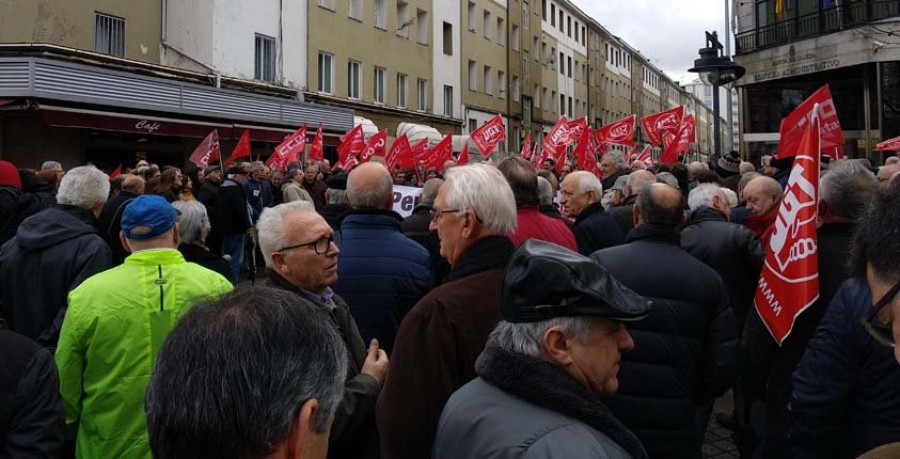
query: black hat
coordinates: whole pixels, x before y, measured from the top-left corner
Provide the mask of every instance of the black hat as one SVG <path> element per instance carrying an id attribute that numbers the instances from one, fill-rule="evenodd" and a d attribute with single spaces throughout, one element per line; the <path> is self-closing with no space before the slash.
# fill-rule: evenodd
<path id="1" fill-rule="evenodd" d="M 216 165 L 211 165 L 204 169 L 204 175 L 208 175 L 221 169 L 220 166 Z"/>
<path id="2" fill-rule="evenodd" d="M 346 190 L 347 186 L 347 182 L 348 174 L 344 173 L 340 173 L 331 176 L 326 179 L 325 182 L 328 188 L 342 190 Z"/>
<path id="3" fill-rule="evenodd" d="M 543 241 L 531 239 L 524 242 L 513 255 L 504 274 L 501 298 L 501 307 L 504 320 L 515 323 L 543 321 L 558 317 L 586 315 L 592 315 L 620 321 L 629 321 L 643 319 L 650 310 L 651 302 L 618 282 L 606 269 L 591 259 L 557 245 Z"/>
<path id="4" fill-rule="evenodd" d="M 722 173 L 734 175 L 740 173 L 740 167 L 741 159 L 735 152 L 731 152 L 731 153 L 724 155 L 718 159 L 716 166 Z"/>
<path id="5" fill-rule="evenodd" d="M 228 176 L 229 175 L 236 175 L 240 174 L 242 175 L 246 175 L 246 173 L 243 167 L 239 164 L 235 164 L 235 165 L 230 166 L 227 171 Z"/>

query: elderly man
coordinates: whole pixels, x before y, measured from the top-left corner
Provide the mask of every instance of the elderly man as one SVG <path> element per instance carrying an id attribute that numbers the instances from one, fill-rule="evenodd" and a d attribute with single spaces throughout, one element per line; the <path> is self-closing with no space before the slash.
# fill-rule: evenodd
<path id="1" fill-rule="evenodd" d="M 641 160 L 634 160 L 631 164 L 630 168 L 631 168 L 632 173 L 638 171 L 642 171 L 647 169 L 647 166 L 645 162 Z"/>
<path id="2" fill-rule="evenodd" d="M 316 210 L 317 211 L 321 210 L 326 204 L 326 190 L 328 188 L 323 179 L 319 179 L 319 167 L 311 162 L 309 162 L 305 168 L 304 177 L 301 185 L 308 193 L 312 199 Z"/>
<path id="3" fill-rule="evenodd" d="M 431 259 L 427 249 L 404 235 L 401 230 L 402 217 L 393 210 L 393 187 L 390 173 L 383 165 L 368 161 L 350 172 L 347 181 L 347 199 L 353 210 L 343 220 L 340 227 L 341 239 L 337 282 L 333 289 L 345 299 L 365 341 L 375 338 L 386 352 L 391 352 L 399 324 L 408 311 L 431 289 L 434 284 Z"/>
<path id="4" fill-rule="evenodd" d="M 305 201 L 313 203 L 312 198 L 307 191 L 303 188 L 302 183 L 306 174 L 300 167 L 289 170 L 289 180 L 282 186 L 283 202 L 288 203 L 296 201 Z"/>
<path id="5" fill-rule="evenodd" d="M 331 325 L 328 315 L 309 301 L 299 301 L 295 295 L 276 289 L 257 287 L 241 288 L 213 303 L 194 308 L 180 320 L 162 348 L 147 391 L 145 404 L 151 451 L 159 458 L 232 457 L 239 454 L 246 458 L 325 459 L 333 416 L 340 403 L 347 362 L 340 335 Z"/>
<path id="6" fill-rule="evenodd" d="M 598 250 L 621 244 L 625 241 L 625 234 L 611 215 L 604 210 L 601 203 L 603 188 L 599 179 L 591 173 L 586 171 L 578 171 L 569 175 L 561 184 L 561 197 L 560 202 L 567 217 L 576 219 L 573 230 L 575 236 L 579 254 L 589 255 Z"/>
<path id="7" fill-rule="evenodd" d="M 271 172 L 269 181 L 270 183 L 270 189 L 273 197 L 271 206 L 278 205 L 283 203 L 283 198 L 282 187 L 285 182 L 285 173 L 282 171 L 276 170 Z"/>
<path id="8" fill-rule="evenodd" d="M 344 383 L 343 400 L 337 411 L 329 440 L 330 458 L 356 458 L 377 457 L 378 434 L 375 424 L 375 403 L 387 370 L 388 357 L 373 338 L 367 349 L 346 302 L 331 289 L 338 279 L 338 256 L 340 251 L 334 243 L 334 232 L 324 219 L 315 212 L 311 204 L 298 201 L 265 209 L 257 225 L 260 246 L 268 271 L 264 284 L 294 293 L 300 303 L 313 303 L 318 308 L 327 313 L 332 324 L 341 333 L 349 364 Z"/>
<path id="9" fill-rule="evenodd" d="M 41 167 L 41 172 L 52 172 L 56 174 L 56 180 L 52 183 L 61 184 L 61 179 L 65 176 L 65 171 L 63 167 L 59 162 L 50 160 L 43 163 Z"/>
<path id="10" fill-rule="evenodd" d="M 538 186 L 538 192 L 540 201 L 539 210 L 541 214 L 562 221 L 570 230 L 573 226 L 573 222 L 567 218 L 563 217 L 558 208 L 553 201 L 554 195 L 554 191 L 550 182 L 545 178 L 539 175 L 537 178 Z"/>
<path id="11" fill-rule="evenodd" d="M 631 173 L 629 166 L 623 154 L 619 152 L 610 152 L 601 156 L 599 166 L 602 176 L 602 186 L 603 190 L 612 190 L 616 180 L 620 177 Z"/>
<path id="12" fill-rule="evenodd" d="M 268 180 L 269 174 L 269 168 L 261 161 L 255 161 L 250 164 L 250 173 L 246 180 L 241 184 L 251 209 L 251 218 L 254 223 L 258 220 L 263 208 L 270 207 L 273 205 L 273 195 L 271 185 Z"/>
<path id="13" fill-rule="evenodd" d="M 886 187 L 889 183 L 892 178 L 898 173 L 900 173 L 900 164 L 896 163 L 891 164 L 887 164 L 878 168 L 877 175 L 877 179 L 882 187 Z"/>
<path id="14" fill-rule="evenodd" d="M 527 239 L 537 239 L 551 242 L 577 252 L 574 235 L 567 225 L 560 220 L 541 214 L 539 210 L 540 198 L 536 172 L 529 161 L 516 157 L 508 157 L 500 162 L 497 167 L 501 171 L 512 189 L 516 200 L 517 210 L 517 220 L 516 231 L 509 236 L 514 245 L 519 246 Z"/>
<path id="15" fill-rule="evenodd" d="M 231 267 L 230 262 L 221 256 L 210 251 L 206 246 L 206 242 L 211 226 L 205 207 L 197 201 L 178 201 L 171 204 L 179 213 L 179 231 L 180 241 L 178 249 L 188 262 L 196 263 L 227 278 L 231 277 Z"/>
<path id="16" fill-rule="evenodd" d="M 819 298 L 796 319 L 790 334 L 779 347 L 757 314 L 750 314 L 747 320 L 743 346 L 744 373 L 748 376 L 743 379 L 745 393 L 752 400 L 760 400 L 766 403 L 766 423 L 761 450 L 766 457 L 789 457 L 789 443 L 787 433 L 790 423 L 788 406 L 792 392 L 791 377 L 828 309 L 840 284 L 854 274 L 848 261 L 851 257 L 851 239 L 857 228 L 857 222 L 864 218 L 867 209 L 877 194 L 879 186 L 875 176 L 862 163 L 855 161 L 843 161 L 836 164 L 820 179 L 818 217 L 821 224 L 817 230 Z"/>
<path id="17" fill-rule="evenodd" d="M 851 266 L 853 276 L 840 285 L 793 374 L 790 408 L 790 458 L 855 457 L 880 445 L 900 442 L 900 356 L 896 344 L 900 338 L 900 268 L 897 255 L 900 251 L 900 238 L 896 237 L 897 223 L 900 218 L 900 180 L 894 178 L 888 187 L 881 189 L 868 211 L 862 218 L 853 240 Z"/>
<path id="18" fill-rule="evenodd" d="M 648 186 L 656 182 L 656 176 L 651 172 L 644 170 L 639 170 L 628 175 L 625 188 L 625 198 L 622 203 L 618 206 L 611 208 L 609 212 L 626 235 L 634 228 L 633 207 L 639 193 Z"/>
<path id="19" fill-rule="evenodd" d="M 648 317 L 629 325 L 638 352 L 624 356 L 620 372 L 622 384 L 619 393 L 607 401 L 611 411 L 638 435 L 651 457 L 700 457 L 702 438 L 715 399 L 724 393 L 733 382 L 736 338 L 728 294 L 721 278 L 714 270 L 680 248 L 678 231 L 683 221 L 683 198 L 679 190 L 664 184 L 652 184 L 639 194 L 634 210 L 638 223 L 628 236 L 628 244 L 599 251 L 591 256 L 626 286 L 654 302 Z"/>
<path id="20" fill-rule="evenodd" d="M 142 177 L 123 173 L 122 190 L 105 203 L 99 217 L 101 231 L 112 252 L 114 266 L 121 264 L 129 254 L 120 242 L 121 220 L 125 207 L 144 192 L 145 183 Z"/>
<path id="21" fill-rule="evenodd" d="M 231 290 L 231 285 L 223 276 L 192 263 L 188 263 L 176 249 L 179 239 L 176 211 L 162 196 L 149 195 L 136 198 L 126 207 L 122 220 L 121 242 L 132 253 L 122 265 L 91 277 L 69 294 L 68 307 L 55 357 L 60 377 L 60 388 L 66 412 L 67 428 L 77 432 L 76 457 L 148 457 L 150 453 L 143 407 L 144 394 L 159 348 L 178 319 L 197 302 L 214 298 Z"/>
<path id="22" fill-rule="evenodd" d="M 604 269 L 588 258 L 542 241 L 530 240 L 520 246 L 511 260 L 503 279 L 502 320 L 495 328 L 476 364 L 478 378 L 465 385 L 450 398 L 440 420 L 434 451 L 435 459 L 490 457 L 567 458 L 646 458 L 647 454 L 635 435 L 610 414 L 602 397 L 614 394 L 619 386 L 617 375 L 622 352 L 629 351 L 635 346 L 623 322 L 644 318 L 650 309 L 648 301 L 621 285 Z"/>
<path id="23" fill-rule="evenodd" d="M 433 204 L 440 187 L 443 183 L 442 179 L 436 178 L 425 182 L 419 203 L 413 210 L 412 214 L 404 220 L 401 226 L 404 235 L 423 246 L 428 250 L 431 259 L 435 285 L 440 284 L 450 269 L 449 263 L 440 254 L 440 241 L 435 233 L 429 230 L 432 218 Z"/>
<path id="24" fill-rule="evenodd" d="M 430 456 L 436 428 L 443 406 L 452 393 L 467 382 L 475 378 L 475 360 L 484 347 L 488 335 L 500 318 L 500 296 L 503 271 L 513 251 L 513 244 L 508 237 L 516 228 L 516 208 L 513 193 L 503 176 L 496 168 L 482 163 L 449 169 L 434 203 L 431 227 L 440 237 L 440 251 L 453 268 L 442 284 L 424 297 L 407 316 L 401 324 L 394 347 L 393 362 L 381 396 L 378 401 L 377 416 L 383 458 L 421 458 Z"/>
<path id="25" fill-rule="evenodd" d="M 78 167 L 71 170 L 63 179 L 57 195 L 58 204 L 39 212 L 28 218 L 19 226 L 15 236 L 0 248 L 0 316 L 7 321 L 13 330 L 51 349 L 55 348 L 66 311 L 66 300 L 68 293 L 89 277 L 113 266 L 111 251 L 98 228 L 97 219 L 109 194 L 109 180 L 107 175 L 93 167 Z"/>
<path id="26" fill-rule="evenodd" d="M 246 179 L 243 166 L 235 165 L 228 170 L 228 178 L 219 186 L 216 213 L 217 219 L 216 226 L 222 238 L 221 251 L 222 255 L 227 255 L 231 257 L 231 274 L 230 279 L 235 286 L 239 282 L 240 274 L 243 263 L 245 238 L 252 230 L 251 209 L 242 185 Z"/>
<path id="27" fill-rule="evenodd" d="M 207 214 L 212 226 L 206 240 L 206 245 L 213 252 L 217 254 L 221 253 L 221 247 L 222 237 L 217 225 L 218 219 L 217 213 L 218 207 L 218 190 L 222 182 L 223 172 L 219 166 L 214 165 L 206 168 L 203 173 L 204 177 L 202 184 L 199 190 L 196 194 L 196 199 L 206 207 Z"/>
<path id="28" fill-rule="evenodd" d="M 752 230 L 758 237 L 762 246 L 767 247 L 770 238 L 774 231 L 774 224 L 783 193 L 783 189 L 777 180 L 766 176 L 762 176 L 751 179 L 743 189 L 742 196 L 746 202 L 747 216 L 744 220 L 743 224 Z"/>

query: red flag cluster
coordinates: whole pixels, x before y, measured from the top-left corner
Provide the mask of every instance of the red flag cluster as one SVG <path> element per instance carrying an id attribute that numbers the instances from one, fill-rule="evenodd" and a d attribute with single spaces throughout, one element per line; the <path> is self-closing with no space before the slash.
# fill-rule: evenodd
<path id="1" fill-rule="evenodd" d="M 600 128 L 595 131 L 596 140 L 598 144 L 602 145 L 607 144 L 613 144 L 625 146 L 629 146 L 634 143 L 636 118 L 635 115 L 630 115 Z"/>
<path id="2" fill-rule="evenodd" d="M 693 115 L 688 114 L 683 119 L 679 128 L 673 137 L 668 143 L 658 161 L 663 164 L 673 164 L 677 162 L 679 155 L 690 151 L 690 144 L 696 140 L 695 127 L 695 121 Z"/>
<path id="3" fill-rule="evenodd" d="M 279 145 L 275 147 L 274 153 L 270 156 L 266 163 L 272 170 L 285 170 L 288 163 L 295 162 L 300 162 L 300 157 L 306 146 L 307 127 L 305 125 L 284 139 Z"/>
<path id="4" fill-rule="evenodd" d="M 664 132 L 674 132 L 680 129 L 684 115 L 684 106 L 679 106 L 672 109 L 643 117 L 641 121 L 644 131 L 650 141 L 653 145 L 659 146 L 663 138 Z"/>

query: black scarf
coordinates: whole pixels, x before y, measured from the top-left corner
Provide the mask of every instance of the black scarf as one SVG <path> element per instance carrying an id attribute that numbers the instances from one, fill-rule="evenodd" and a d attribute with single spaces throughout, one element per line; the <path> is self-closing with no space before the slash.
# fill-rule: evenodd
<path id="1" fill-rule="evenodd" d="M 640 441 L 631 431 L 612 415 L 599 396 L 573 379 L 563 368 L 530 356 L 511 352 L 498 347 L 488 345 L 476 361 L 476 372 L 484 380 L 510 394 L 547 409 L 575 418 L 601 432 L 625 450 L 635 459 L 643 459 L 649 457 Z"/>
<path id="2" fill-rule="evenodd" d="M 476 274 L 493 268 L 505 266 L 511 257 L 515 249 L 510 239 L 505 236 L 489 236 L 478 240 L 462 254 L 443 282 L 446 283 Z"/>

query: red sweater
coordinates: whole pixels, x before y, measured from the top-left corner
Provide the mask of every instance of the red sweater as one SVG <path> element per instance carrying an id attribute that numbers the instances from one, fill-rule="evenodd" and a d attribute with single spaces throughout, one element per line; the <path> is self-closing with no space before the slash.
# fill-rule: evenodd
<path id="1" fill-rule="evenodd" d="M 544 215 L 539 212 L 538 207 L 526 206 L 517 208 L 517 227 L 515 232 L 509 236 L 516 248 L 527 239 L 536 239 L 551 242 L 576 252 L 578 251 L 575 239 L 573 233 L 563 221 Z"/>

